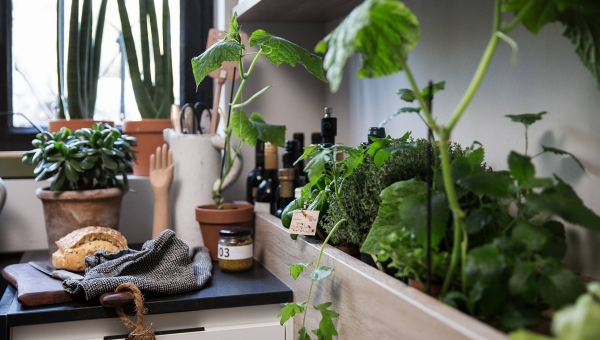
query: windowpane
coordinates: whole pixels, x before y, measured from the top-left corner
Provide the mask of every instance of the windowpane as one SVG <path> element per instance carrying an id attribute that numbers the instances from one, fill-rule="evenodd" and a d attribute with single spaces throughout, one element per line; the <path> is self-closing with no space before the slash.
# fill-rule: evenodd
<path id="1" fill-rule="evenodd" d="M 57 28 L 56 1 L 40 0 L 14 0 L 13 8 L 13 110 L 24 114 L 34 121 L 43 124 L 49 119 L 57 117 L 58 76 L 57 69 Z M 94 118 L 121 122 L 121 109 L 123 105 L 126 119 L 140 119 L 132 88 L 126 61 L 122 59 L 124 52 L 120 39 L 120 21 L 116 1 L 108 1 L 102 44 L 100 75 Z M 169 0 L 169 7 L 171 15 L 171 47 L 172 51 L 175 103 L 179 102 L 179 0 Z M 141 60 L 139 45 L 139 21 L 138 0 L 128 0 L 127 4 L 129 17 L 133 26 L 133 32 L 140 64 Z M 66 70 L 71 0 L 64 0 L 65 72 Z M 155 0 L 159 27 L 162 21 L 162 1 Z M 96 20 L 101 1 L 93 1 L 94 32 L 96 28 Z M 14 126 L 29 126 L 25 119 L 15 116 Z M 123 74 L 125 87 L 123 91 L 121 84 Z"/>

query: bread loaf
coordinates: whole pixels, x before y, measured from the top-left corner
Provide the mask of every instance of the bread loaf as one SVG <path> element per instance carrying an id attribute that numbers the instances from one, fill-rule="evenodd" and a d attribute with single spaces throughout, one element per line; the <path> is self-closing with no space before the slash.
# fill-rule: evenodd
<path id="1" fill-rule="evenodd" d="M 102 250 L 112 253 L 127 248 L 127 240 L 116 230 L 111 228 L 95 226 L 91 226 L 76 230 L 63 237 L 56 242 L 59 249 L 52 255 L 52 264 L 58 269 L 63 269 L 82 273 L 85 269 L 85 256 L 92 255 L 97 251 Z"/>

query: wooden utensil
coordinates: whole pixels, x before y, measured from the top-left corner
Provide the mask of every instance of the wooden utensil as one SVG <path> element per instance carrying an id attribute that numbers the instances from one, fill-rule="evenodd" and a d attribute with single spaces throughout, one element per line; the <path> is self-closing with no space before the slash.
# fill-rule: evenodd
<path id="1" fill-rule="evenodd" d="M 55 304 L 77 301 L 83 301 L 83 297 L 79 295 L 73 295 L 66 292 L 62 286 L 62 280 L 55 279 L 37 270 L 27 263 L 8 265 L 2 272 L 2 277 L 19 290 L 18 291 L 17 298 L 20 303 L 30 307 Z M 107 301 L 109 306 L 114 306 L 117 302 L 121 305 L 133 303 L 134 296 L 130 293 L 117 293 L 111 292 L 103 295 L 104 299 L 101 296 L 100 303 L 106 306 L 102 301 Z"/>
<path id="2" fill-rule="evenodd" d="M 217 86 L 212 113 L 212 119 L 209 134 L 213 134 L 216 133 L 220 115 L 218 109 L 220 100 L 221 90 L 225 80 L 233 80 L 234 78 L 233 71 L 234 67 L 239 67 L 238 62 L 223 62 L 220 69 L 215 70 L 209 74 L 210 78 L 217 79 Z M 214 28 L 210 28 L 207 40 L 207 49 L 214 44 L 225 37 L 225 32 Z M 240 31 L 241 41 L 245 46 L 248 42 L 248 35 Z M 238 70 L 235 75 L 235 79 L 239 78 L 239 75 L 242 70 Z"/>

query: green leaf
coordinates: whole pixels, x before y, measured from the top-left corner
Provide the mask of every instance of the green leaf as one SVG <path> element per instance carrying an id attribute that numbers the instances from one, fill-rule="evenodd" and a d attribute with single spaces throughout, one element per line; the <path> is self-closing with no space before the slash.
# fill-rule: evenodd
<path id="1" fill-rule="evenodd" d="M 543 301 L 553 308 L 557 309 L 574 302 L 579 295 L 585 290 L 580 279 L 572 272 L 561 264 L 556 262 L 555 268 L 547 273 L 543 273 L 539 279 L 538 283 L 538 287 L 539 294 Z"/>
<path id="2" fill-rule="evenodd" d="M 302 327 L 299 331 L 298 333 L 299 335 L 297 339 L 298 340 L 311 340 L 310 336 L 307 333 L 305 327 Z"/>
<path id="3" fill-rule="evenodd" d="M 294 315 L 303 313 L 305 307 L 304 303 L 299 304 L 297 303 L 283 303 L 284 308 L 279 312 L 277 316 L 280 317 L 280 324 L 282 325 L 289 319 L 294 317 Z"/>
<path id="4" fill-rule="evenodd" d="M 229 61 L 236 62 L 241 60 L 243 45 L 234 41 L 229 41 L 221 40 L 209 47 L 209 48 L 199 56 L 195 57 L 191 60 L 194 77 L 196 82 L 196 86 L 198 86 L 208 74 L 215 70 L 219 69 L 224 61 Z"/>
<path id="5" fill-rule="evenodd" d="M 396 92 L 400 99 L 404 101 L 412 103 L 413 102 L 417 99 L 416 98 L 414 91 L 410 89 L 402 88 L 404 89 L 400 89 Z"/>
<path id="6" fill-rule="evenodd" d="M 407 197 L 416 193 L 423 193 L 426 189 L 426 183 L 421 181 L 411 180 L 395 182 L 380 192 L 381 203 L 376 218 L 361 248 L 361 252 L 370 254 L 377 255 L 381 249 L 380 244 L 381 239 L 395 231 L 399 232 L 404 227 L 400 217 L 400 211 L 398 208 L 401 202 Z"/>
<path id="7" fill-rule="evenodd" d="M 554 338 L 545 337 L 547 336 L 540 335 L 531 331 L 523 329 L 518 330 L 510 333 L 509 336 L 509 340 L 551 340 Z"/>
<path id="8" fill-rule="evenodd" d="M 267 59 L 277 66 L 283 63 L 287 63 L 293 67 L 298 63 L 302 64 L 309 72 L 322 81 L 327 82 L 323 70 L 322 58 L 311 53 L 299 46 L 287 40 L 270 34 L 260 29 L 253 32 L 249 40 L 249 46 L 259 46 Z"/>
<path id="9" fill-rule="evenodd" d="M 61 169 L 51 183 L 50 188 L 51 191 L 62 191 L 67 190 L 69 186 L 69 182 L 68 182 L 66 177 L 65 170 Z"/>
<path id="10" fill-rule="evenodd" d="M 333 322 L 333 318 L 336 318 L 340 315 L 336 312 L 328 309 L 332 304 L 331 302 L 326 302 L 312 307 L 321 312 L 322 317 L 319 323 L 319 328 L 311 331 L 316 335 L 318 340 L 332 340 L 333 336 L 337 336 L 338 333 Z"/>
<path id="11" fill-rule="evenodd" d="M 513 151 L 511 151 L 508 157 L 508 161 L 509 169 L 512 175 L 516 180 L 520 181 L 528 181 L 534 177 L 535 173 L 535 169 L 531 161 L 531 157 L 519 154 Z"/>
<path id="12" fill-rule="evenodd" d="M 509 280 L 509 289 L 512 295 L 520 295 L 524 297 L 527 301 L 533 301 L 537 295 L 536 286 L 536 273 L 535 264 L 531 262 L 517 262 L 514 267 L 512 274 Z"/>
<path id="13" fill-rule="evenodd" d="M 538 251 L 542 249 L 546 244 L 551 235 L 549 230 L 545 229 L 541 226 L 532 224 L 526 221 L 522 221 L 517 224 L 512 233 L 512 237 L 517 240 L 519 240 L 525 244 L 530 251 Z"/>
<path id="14" fill-rule="evenodd" d="M 258 134 L 257 138 L 265 142 L 269 142 L 280 147 L 285 147 L 285 140 L 286 126 L 280 125 L 275 125 L 267 124 L 260 114 L 256 112 L 251 113 L 250 122 L 256 130 Z M 257 143 L 255 141 L 254 144 L 248 144 L 253 146 Z"/>
<path id="15" fill-rule="evenodd" d="M 380 150 L 375 154 L 374 159 L 374 163 L 378 169 L 382 166 L 384 162 L 392 156 L 392 153 L 384 149 L 382 150 Z"/>
<path id="16" fill-rule="evenodd" d="M 439 81 L 441 82 L 434 83 L 432 87 L 434 96 L 437 92 L 438 92 L 445 89 L 445 81 Z M 427 86 L 422 89 L 421 94 L 421 95 L 425 101 L 428 101 L 430 96 L 429 91 L 429 86 Z"/>
<path id="17" fill-rule="evenodd" d="M 293 264 L 288 267 L 290 271 L 290 275 L 296 280 L 306 267 L 310 266 L 314 262 L 311 262 L 307 263 L 299 263 Z"/>
<path id="18" fill-rule="evenodd" d="M 383 0 L 367 0 L 357 7 L 341 22 L 339 26 L 316 46 L 316 52 L 325 53 L 324 65 L 332 92 L 336 92 L 341 82 L 344 67 L 349 57 L 355 53 L 360 53 L 361 64 L 358 73 L 358 78 L 373 78 L 395 73 L 402 70 L 402 65 L 406 63 L 408 53 L 417 43 L 420 33 L 419 25 L 416 16 L 402 3 L 397 1 Z"/>
<path id="19" fill-rule="evenodd" d="M 542 321 L 541 313 L 538 308 L 528 308 L 516 303 L 508 302 L 507 305 L 502 312 L 500 316 L 500 324 L 503 330 L 512 330 L 532 326 L 538 324 Z"/>
<path id="20" fill-rule="evenodd" d="M 558 182 L 555 187 L 547 189 L 538 194 L 534 193 L 528 194 L 526 197 L 528 208 L 533 210 L 557 215 L 567 221 L 587 228 L 591 230 L 600 231 L 600 217 L 587 207 L 571 187 L 559 178 L 557 177 Z"/>
<path id="21" fill-rule="evenodd" d="M 320 150 L 312 155 L 313 158 L 309 161 L 305 167 L 305 172 L 307 172 L 310 183 L 316 184 L 319 179 L 323 173 L 325 169 L 325 164 L 331 160 L 331 149 L 327 148 Z"/>
<path id="22" fill-rule="evenodd" d="M 415 241 L 424 247 L 427 247 L 427 199 L 424 193 L 407 196 L 401 203 L 399 207 L 400 212 L 400 216 L 404 226 L 414 235 Z M 432 211 L 431 228 L 431 246 L 436 247 L 443 239 L 447 228 L 450 214 L 450 210 L 447 203 L 447 199 L 445 194 L 441 192 L 435 192 L 432 194 L 431 207 Z"/>
<path id="23" fill-rule="evenodd" d="M 513 11 L 517 13 L 530 2 L 532 2 L 531 8 L 527 11 L 522 20 L 522 22 L 527 29 L 536 35 L 540 31 L 542 27 L 549 23 L 556 21 L 558 18 L 559 12 L 554 0 L 532 0 L 528 1 L 522 0 L 505 0 L 501 8 L 503 12 Z"/>
<path id="24" fill-rule="evenodd" d="M 353 174 L 356 168 L 362 164 L 365 158 L 364 152 L 363 154 L 362 151 L 359 155 L 351 156 L 347 158 L 345 163 L 346 167 L 346 169 L 343 175 L 343 178 L 346 178 Z"/>
<path id="25" fill-rule="evenodd" d="M 76 184 L 78 182 L 79 178 L 79 173 L 75 170 L 70 161 L 66 160 L 64 164 L 64 170 L 68 180 L 72 183 Z"/>
<path id="26" fill-rule="evenodd" d="M 600 304 L 598 300 L 600 296 L 600 284 L 594 282 L 588 284 L 588 293 L 584 294 L 579 297 L 574 305 L 565 307 L 554 313 L 552 327 L 552 332 L 560 339 L 600 339 L 600 323 L 597 321 L 600 320 Z"/>
<path id="27" fill-rule="evenodd" d="M 480 148 L 469 151 L 468 158 L 471 164 L 478 165 L 480 165 L 484 160 L 485 152 L 484 150 L 481 146 Z"/>
<path id="28" fill-rule="evenodd" d="M 237 110 L 231 113 L 230 127 L 235 136 L 242 141 L 247 144 L 251 146 L 255 146 L 258 138 L 258 131 L 254 127 L 251 121 L 247 118 L 246 114 L 242 111 L 237 111 Z"/>
<path id="29" fill-rule="evenodd" d="M 237 12 L 234 12 L 234 14 L 230 22 L 230 26 L 229 35 L 232 39 L 239 43 L 241 43 L 240 27 L 238 24 L 237 19 Z"/>
<path id="30" fill-rule="evenodd" d="M 562 222 L 552 220 L 547 222 L 542 226 L 548 233 L 548 238 L 544 247 L 539 251 L 542 255 L 550 257 L 560 261 L 565 257 L 567 250 L 567 245 L 566 241 L 565 228 Z"/>
<path id="31" fill-rule="evenodd" d="M 477 233 L 482 230 L 494 220 L 494 213 L 491 209 L 484 207 L 475 210 L 468 215 L 465 220 L 465 224 L 467 229 L 468 234 L 471 235 Z"/>
<path id="32" fill-rule="evenodd" d="M 543 115 L 547 113 L 545 110 L 541 112 L 535 114 L 531 113 L 515 115 L 506 115 L 506 117 L 510 118 L 514 122 L 518 122 L 523 124 L 527 127 L 539 120 L 541 120 Z"/>
<path id="33" fill-rule="evenodd" d="M 498 172 L 484 172 L 471 175 L 461 179 L 457 180 L 457 184 L 462 187 L 473 192 L 487 196 L 491 198 L 508 198 L 512 197 L 512 192 L 514 189 L 514 185 L 509 173 L 504 171 Z"/>
<path id="34" fill-rule="evenodd" d="M 311 280 L 315 281 L 319 281 L 331 275 L 332 273 L 335 269 L 324 266 L 320 266 L 314 270 L 310 275 Z"/>
<path id="35" fill-rule="evenodd" d="M 578 159 L 577 157 L 576 157 L 572 154 L 566 151 L 551 147 L 547 147 L 543 145 L 542 144 L 543 152 L 550 152 L 559 155 L 567 155 L 571 157 L 581 168 L 584 172 L 585 170 L 585 169 L 583 165 Z"/>
<path id="36" fill-rule="evenodd" d="M 108 169 L 112 170 L 116 170 L 118 167 L 117 163 L 109 156 L 103 155 L 101 157 L 103 163 Z"/>

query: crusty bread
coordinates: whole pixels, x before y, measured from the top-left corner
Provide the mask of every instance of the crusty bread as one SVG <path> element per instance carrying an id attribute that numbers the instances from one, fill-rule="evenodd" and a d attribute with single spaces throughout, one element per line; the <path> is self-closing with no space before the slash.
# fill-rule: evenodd
<path id="1" fill-rule="evenodd" d="M 105 250 L 111 254 L 127 247 L 127 241 L 117 230 L 104 227 L 92 226 L 84 228 L 78 229 L 63 237 L 56 242 L 59 249 L 52 256 L 52 264 L 58 269 L 65 269 L 70 271 L 83 272 L 85 269 L 85 256 L 92 255 L 99 250 Z"/>

